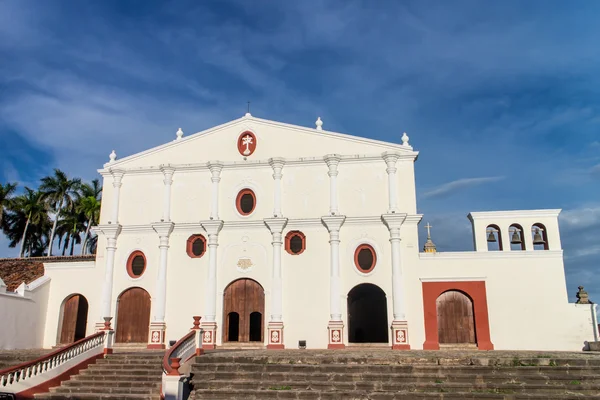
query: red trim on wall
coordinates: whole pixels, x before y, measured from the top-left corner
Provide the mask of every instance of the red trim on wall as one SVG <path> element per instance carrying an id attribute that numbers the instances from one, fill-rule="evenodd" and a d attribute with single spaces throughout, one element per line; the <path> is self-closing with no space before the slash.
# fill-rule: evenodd
<path id="1" fill-rule="evenodd" d="M 449 281 L 445 282 L 422 282 L 424 311 L 425 333 L 426 339 L 422 347 L 427 350 L 437 350 L 440 348 L 438 334 L 437 316 L 436 299 L 443 293 L 450 290 L 456 290 L 461 291 L 470 296 L 473 302 L 477 345 L 479 350 L 493 350 L 494 348 L 490 338 L 490 332 L 485 281 Z"/>
<path id="2" fill-rule="evenodd" d="M 239 152 L 241 155 L 246 157 L 252 155 L 256 149 L 257 141 L 256 135 L 253 132 L 249 131 L 245 131 L 238 137 L 237 144 L 237 148 Z M 252 143 L 247 146 L 243 143 L 243 138 L 249 135 L 252 139 Z M 248 149 L 248 152 L 246 152 L 246 149 Z"/>
<path id="3" fill-rule="evenodd" d="M 186 251 L 189 257 L 194 258 L 200 258 L 206 253 L 206 249 L 207 245 L 206 239 L 203 235 L 199 234 L 195 234 L 190 236 L 187 240 L 186 245 Z M 204 245 L 204 249 L 203 253 L 199 255 L 195 255 L 192 250 L 193 245 L 196 240 L 200 240 L 203 241 Z"/>
<path id="4" fill-rule="evenodd" d="M 144 273 L 147 267 L 147 261 L 144 253 L 140 251 L 135 251 L 130 254 L 130 255 L 127 261 L 127 267 L 126 265 L 128 275 L 132 278 L 136 279 L 141 277 Z M 132 267 L 132 263 L 134 259 L 137 256 L 142 256 L 144 260 L 144 269 L 143 269 L 141 274 L 137 275 L 133 274 Z"/>
<path id="5" fill-rule="evenodd" d="M 360 244 L 356 249 L 354 255 L 354 262 L 357 269 L 362 273 L 368 273 L 372 271 L 376 265 L 377 263 L 377 255 L 374 249 L 371 245 L 367 244 Z M 367 249 L 371 251 L 373 257 L 373 261 L 371 266 L 369 269 L 365 270 L 361 268 L 359 264 L 358 259 L 359 252 L 364 249 Z"/>
<path id="6" fill-rule="evenodd" d="M 246 216 L 251 214 L 256 208 L 256 197 L 254 193 L 251 189 L 247 188 L 242 190 L 238 193 L 238 194 L 236 198 L 236 207 L 238 212 L 242 215 Z M 253 200 L 253 206 L 252 210 L 248 212 L 244 212 L 241 207 L 241 199 L 245 194 L 249 194 L 252 196 Z"/>
<path id="7" fill-rule="evenodd" d="M 295 230 L 296 231 L 291 231 L 286 234 L 285 239 L 285 249 L 289 254 L 293 255 L 297 255 L 301 254 L 305 251 L 306 247 L 306 237 L 301 231 Z M 295 236 L 300 236 L 302 240 L 302 246 L 300 251 L 296 253 L 294 253 L 291 249 L 291 239 Z"/>
<path id="8" fill-rule="evenodd" d="M 147 347 L 147 349 L 166 349 L 165 344 L 148 344 Z"/>
<path id="9" fill-rule="evenodd" d="M 394 350 L 409 350 L 411 349 L 409 344 L 396 344 L 392 346 L 393 351 Z"/>

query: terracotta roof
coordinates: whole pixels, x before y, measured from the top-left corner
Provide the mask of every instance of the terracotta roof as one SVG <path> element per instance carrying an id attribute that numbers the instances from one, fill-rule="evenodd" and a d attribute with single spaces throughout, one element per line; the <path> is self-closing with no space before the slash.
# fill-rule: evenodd
<path id="1" fill-rule="evenodd" d="M 4 281 L 7 286 L 7 291 L 15 291 L 22 282 L 29 284 L 44 275 L 44 263 L 59 262 L 93 261 L 96 255 L 89 255 L 87 256 L 62 256 L 44 257 L 22 258 L 12 258 L 0 259 L 0 278 Z"/>
<path id="2" fill-rule="evenodd" d="M 41 277 L 44 275 L 44 269 L 43 262 L 34 260 L 20 259 L 8 259 L 6 260 L 0 260 L 0 278 L 4 281 L 7 286 L 7 291 L 15 291 L 22 282 L 28 284 Z"/>

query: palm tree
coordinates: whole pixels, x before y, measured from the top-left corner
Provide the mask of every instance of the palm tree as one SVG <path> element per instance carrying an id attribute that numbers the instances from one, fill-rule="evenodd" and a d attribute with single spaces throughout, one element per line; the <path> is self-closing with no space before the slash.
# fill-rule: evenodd
<path id="1" fill-rule="evenodd" d="M 10 241 L 9 247 L 16 247 L 17 243 L 20 243 L 20 257 L 24 256 L 26 245 L 30 256 L 34 247 L 39 245 L 47 234 L 49 223 L 48 209 L 44 199 L 44 193 L 25 187 L 25 192 L 14 199 L 10 212 L 6 214 L 7 226 L 7 235 Z"/>
<path id="2" fill-rule="evenodd" d="M 16 183 L 8 183 L 4 184 L 4 185 L 0 183 L 0 229 L 5 231 L 7 227 L 5 222 L 4 215 L 11 207 L 13 202 L 13 195 L 16 189 L 17 185 Z"/>
<path id="3" fill-rule="evenodd" d="M 86 246 L 89 239 L 89 234 L 91 226 L 95 225 L 99 220 L 101 201 L 102 186 L 100 184 L 98 179 L 94 179 L 91 184 L 83 184 L 80 188 L 80 193 L 82 196 L 78 201 L 76 207 L 77 211 L 84 214 L 87 220 L 86 229 L 82 246 L 81 247 L 81 255 L 83 255 L 87 248 Z"/>
<path id="4" fill-rule="evenodd" d="M 60 238 L 65 237 L 65 240 L 63 246 L 63 256 L 70 244 L 70 255 L 73 255 L 74 249 L 74 245 L 82 243 L 80 234 L 86 230 L 85 221 L 85 214 L 76 211 L 74 205 L 73 207 L 69 207 L 62 210 L 56 232 Z"/>
<path id="5" fill-rule="evenodd" d="M 49 243 L 48 254 L 50 257 L 52 253 L 53 240 L 56 233 L 56 227 L 64 206 L 72 206 L 74 201 L 77 197 L 77 191 L 82 181 L 78 178 L 69 179 L 65 173 L 58 169 L 54 169 L 54 176 L 48 176 L 41 179 L 40 191 L 44 192 L 44 196 L 55 213 L 55 217 L 51 232 Z"/>

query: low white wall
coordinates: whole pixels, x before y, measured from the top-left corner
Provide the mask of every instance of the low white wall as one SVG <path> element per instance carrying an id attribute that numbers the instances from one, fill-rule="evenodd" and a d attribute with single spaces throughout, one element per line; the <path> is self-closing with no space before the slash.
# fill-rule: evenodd
<path id="1" fill-rule="evenodd" d="M 43 342 L 50 281 L 49 277 L 42 277 L 27 285 L 21 285 L 16 293 L 11 292 L 5 293 L 0 292 L 0 323 L 2 327 L 0 330 L 0 349 L 12 349 L 43 348 Z"/>

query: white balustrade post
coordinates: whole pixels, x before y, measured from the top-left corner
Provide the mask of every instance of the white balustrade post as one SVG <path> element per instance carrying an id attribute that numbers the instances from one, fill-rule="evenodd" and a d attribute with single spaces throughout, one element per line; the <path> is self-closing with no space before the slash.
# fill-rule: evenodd
<path id="1" fill-rule="evenodd" d="M 169 243 L 169 238 L 175 224 L 171 222 L 159 222 L 151 225 L 159 237 L 159 248 L 160 254 L 159 265 L 156 283 L 155 296 L 153 303 L 153 317 L 150 324 L 148 349 L 165 349 L 165 344 L 166 322 L 165 324 L 166 306 L 167 274 L 167 267 Z"/>
<path id="2" fill-rule="evenodd" d="M 217 261 L 218 235 L 223 225 L 223 221 L 219 220 L 210 220 L 206 221 L 201 221 L 201 225 L 208 235 L 208 242 L 209 264 L 207 282 L 205 293 L 205 310 L 203 319 L 201 326 L 204 331 L 203 342 L 204 347 L 208 349 L 214 349 L 216 346 L 216 332 L 217 328 L 216 321 L 217 282 Z"/>
<path id="3" fill-rule="evenodd" d="M 173 179 L 173 175 L 175 171 L 174 167 L 162 165 L 160 168 L 163 173 L 164 177 L 163 184 L 164 182 L 164 189 L 163 212 L 163 221 L 168 222 L 172 219 L 170 218 L 171 210 L 171 191 Z"/>
<path id="4" fill-rule="evenodd" d="M 106 238 L 107 241 L 105 255 L 105 269 L 104 280 L 102 290 L 100 318 L 111 317 L 112 302 L 113 282 L 115 255 L 117 247 L 117 238 L 121 231 L 121 225 L 115 224 L 104 224 L 96 227 L 94 231 L 98 234 L 103 234 Z M 96 322 L 96 330 L 101 330 L 104 326 L 104 322 Z"/>
<path id="5" fill-rule="evenodd" d="M 329 231 L 330 237 L 330 318 L 328 326 L 328 334 L 329 332 L 328 345 L 328 349 L 337 349 L 345 347 L 344 342 L 342 312 L 341 302 L 342 298 L 341 293 L 341 281 L 339 253 L 340 235 L 340 229 L 344 222 L 346 217 L 341 215 L 329 216 L 322 217 L 322 221 Z"/>
<path id="6" fill-rule="evenodd" d="M 270 320 L 268 324 L 268 340 L 267 349 L 284 349 L 283 332 L 283 317 L 282 313 L 283 309 L 281 253 L 283 241 L 283 237 L 282 233 L 288 221 L 286 218 L 269 218 L 264 220 L 265 223 L 272 233 L 272 248 L 273 254 L 272 277 L 271 308 L 271 313 Z"/>
<path id="7" fill-rule="evenodd" d="M 398 200 L 397 177 L 396 171 L 397 173 L 396 163 L 399 157 L 399 154 L 392 152 L 385 152 L 381 155 L 387 166 L 386 171 L 388 175 L 388 192 L 389 204 L 388 213 L 394 213 L 398 212 Z"/>
<path id="8" fill-rule="evenodd" d="M 381 218 L 388 228 L 390 233 L 392 273 L 392 286 L 393 308 L 393 315 L 394 319 L 391 328 L 393 337 L 392 348 L 398 350 L 406 350 L 410 349 L 408 338 L 408 326 L 406 318 L 405 298 L 404 283 L 402 271 L 401 256 L 401 227 L 406 218 L 406 214 L 384 214 Z"/>
<path id="9" fill-rule="evenodd" d="M 111 173 L 113 177 L 113 188 L 114 188 L 113 192 L 112 211 L 111 218 L 108 223 L 114 224 L 118 224 L 119 220 L 120 193 L 122 185 L 122 179 L 124 175 L 124 172 L 120 170 L 112 170 L 111 168 Z"/>
<path id="10" fill-rule="evenodd" d="M 211 208 L 210 219 L 215 220 L 219 220 L 219 189 L 220 175 L 223 168 L 223 163 L 216 161 L 209 161 L 207 165 L 211 173 L 211 180 L 212 184 L 211 189 Z"/>
<path id="11" fill-rule="evenodd" d="M 340 155 L 335 154 L 325 155 L 324 159 L 329 169 L 328 174 L 330 178 L 330 215 L 334 215 L 338 214 L 338 195 L 337 184 L 338 166 L 341 159 Z"/>
<path id="12" fill-rule="evenodd" d="M 282 217 L 282 190 L 281 186 L 282 174 L 282 170 L 285 164 L 285 160 L 282 158 L 270 158 L 269 163 L 273 169 L 274 189 L 274 204 L 273 215 L 276 219 Z"/>

